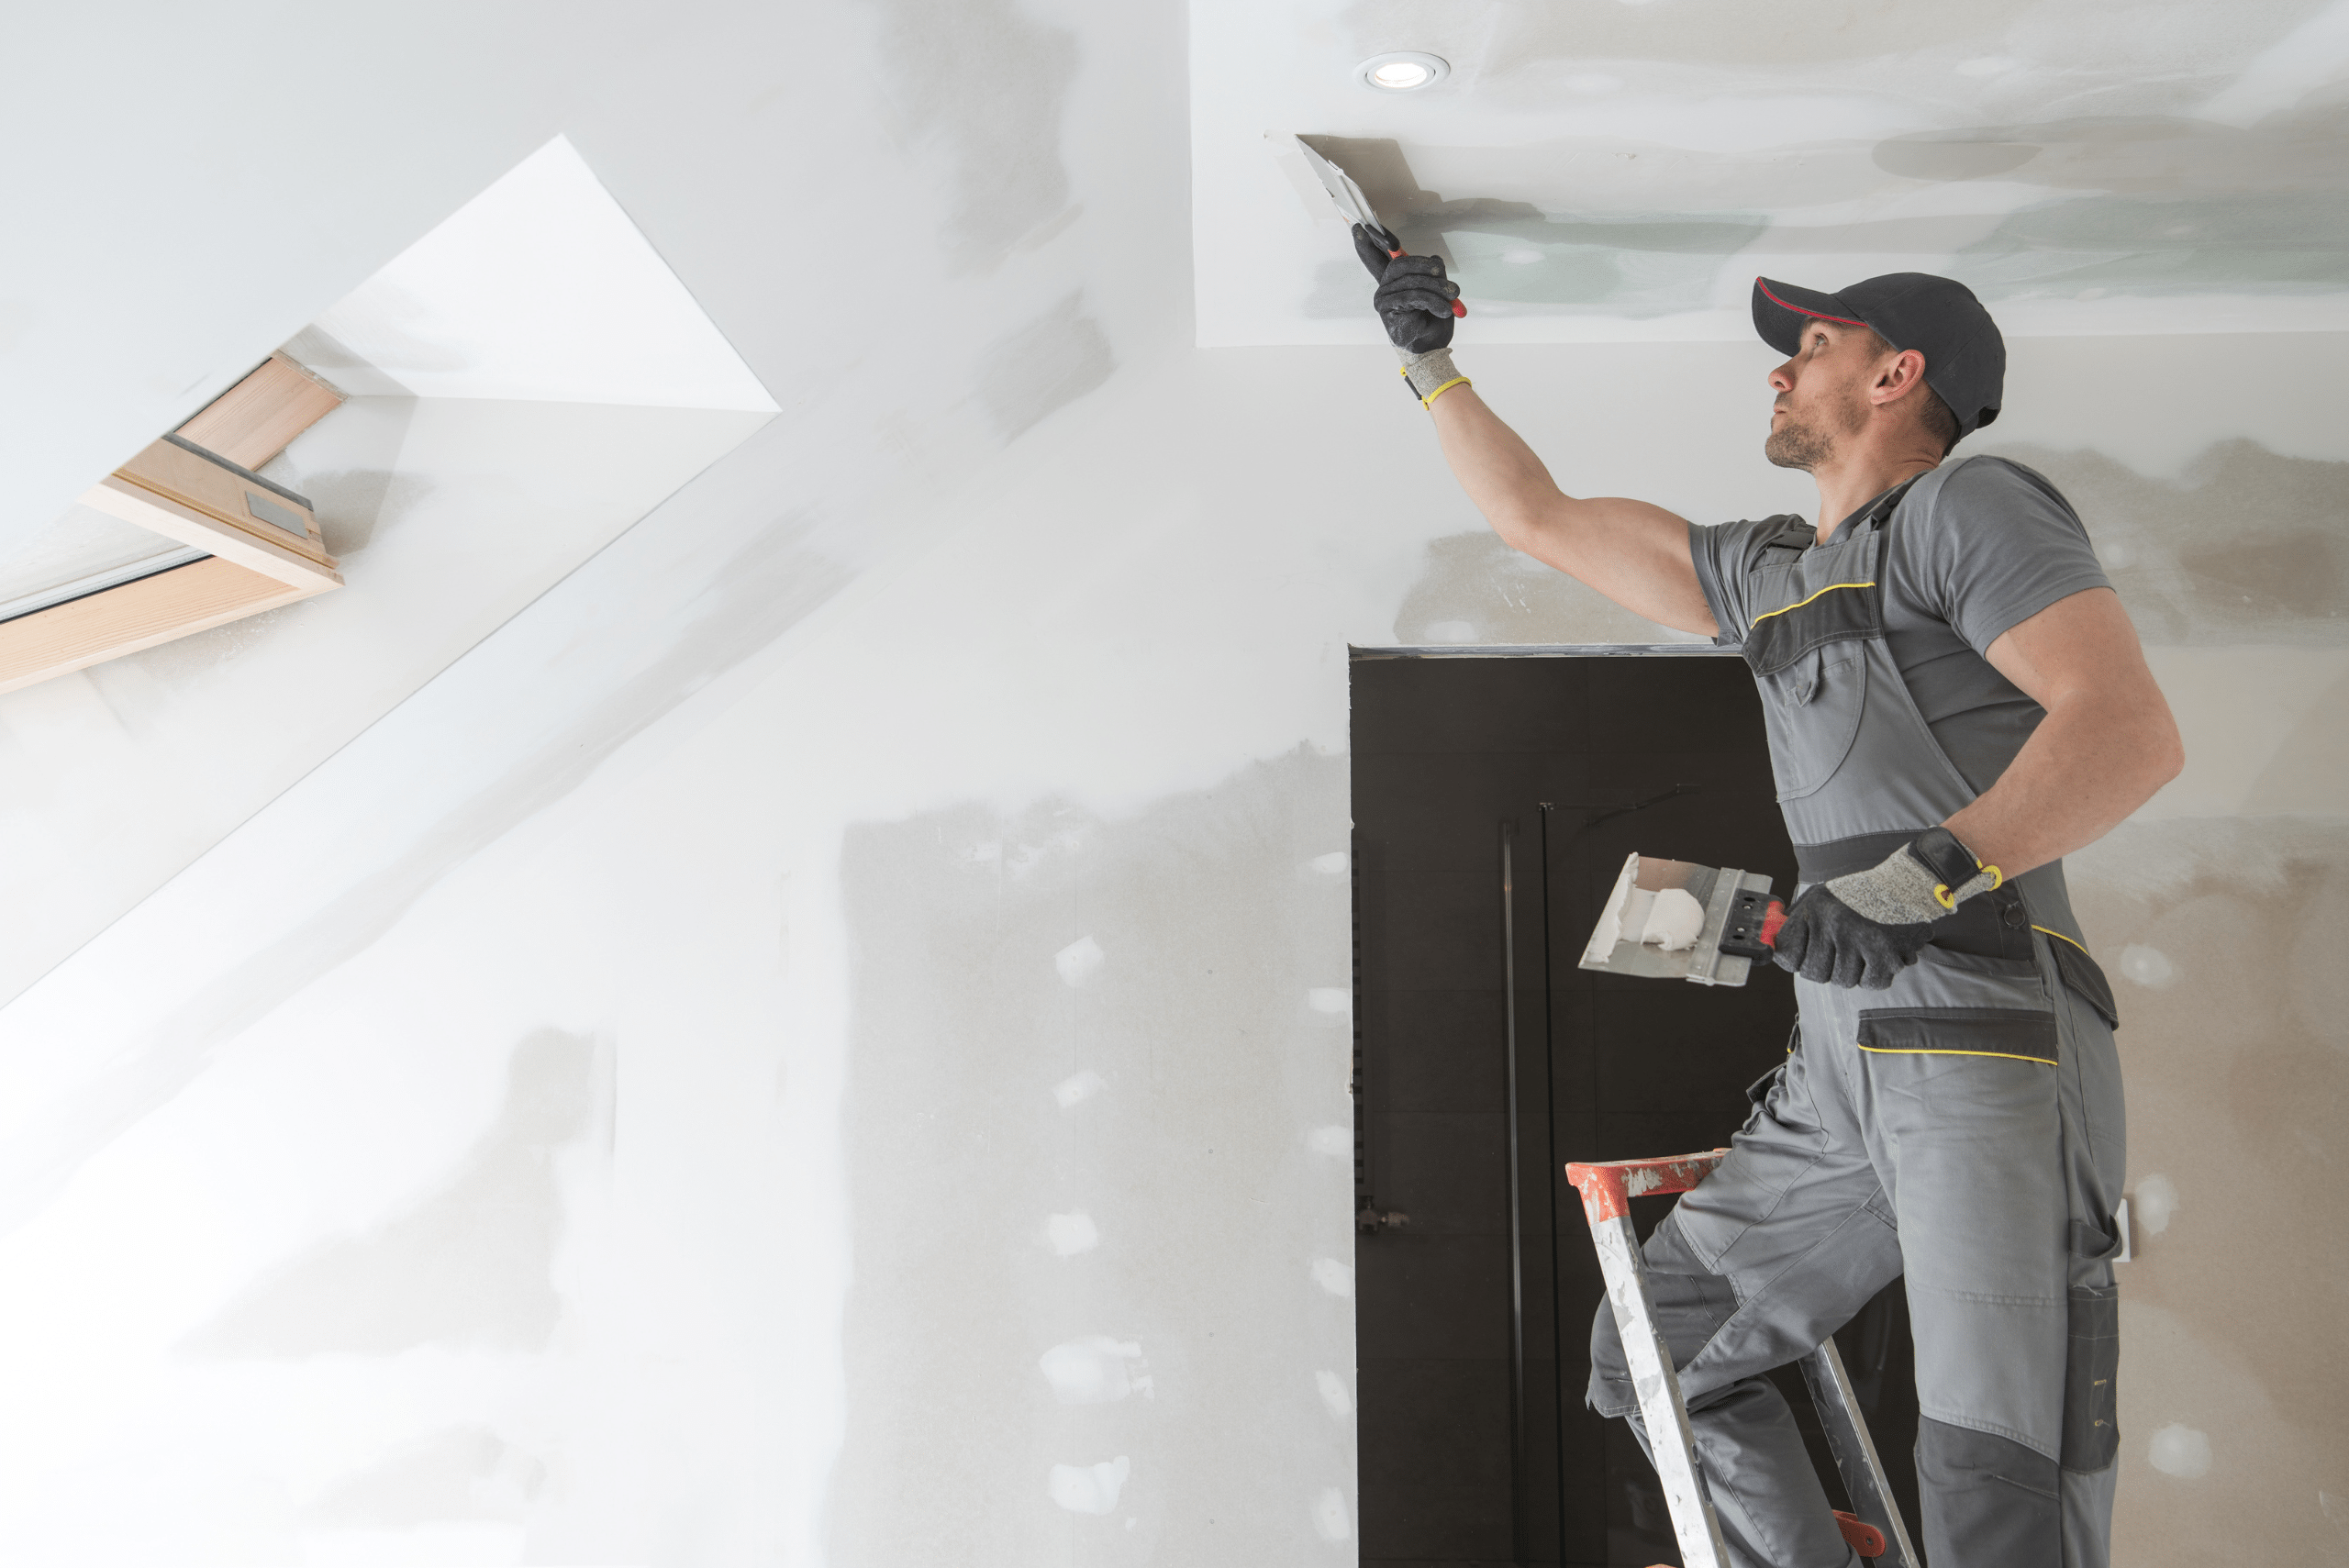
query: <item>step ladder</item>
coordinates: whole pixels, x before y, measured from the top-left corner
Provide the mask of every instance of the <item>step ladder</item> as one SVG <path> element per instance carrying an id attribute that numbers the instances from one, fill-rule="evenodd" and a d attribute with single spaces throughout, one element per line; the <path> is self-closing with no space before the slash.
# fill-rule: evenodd
<path id="1" fill-rule="evenodd" d="M 1688 1192 L 1722 1162 L 1729 1150 L 1652 1159 L 1567 1164 L 1565 1172 L 1582 1198 L 1657 1471 L 1661 1478 L 1685 1568 L 1730 1568 L 1730 1560 L 1713 1506 L 1700 1483 L 1692 1428 L 1671 1352 L 1656 1325 L 1654 1301 L 1629 1207 L 1630 1197 Z M 1920 1568 L 1846 1371 L 1831 1335 L 1801 1362 L 1803 1373 L 1854 1511 L 1835 1516 L 1847 1541 L 1883 1568 Z"/>

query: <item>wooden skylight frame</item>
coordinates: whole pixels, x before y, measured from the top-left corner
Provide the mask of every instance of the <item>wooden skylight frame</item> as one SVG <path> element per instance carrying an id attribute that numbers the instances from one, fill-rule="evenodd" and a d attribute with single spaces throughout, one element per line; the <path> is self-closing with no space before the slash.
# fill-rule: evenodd
<path id="1" fill-rule="evenodd" d="M 282 353 L 273 355 L 173 432 L 150 445 L 80 497 L 82 504 L 205 554 L 0 621 L 0 692 L 9 691 L 343 586 L 308 499 L 253 471 L 276 456 L 294 437 L 340 405 L 342 396 Z"/>

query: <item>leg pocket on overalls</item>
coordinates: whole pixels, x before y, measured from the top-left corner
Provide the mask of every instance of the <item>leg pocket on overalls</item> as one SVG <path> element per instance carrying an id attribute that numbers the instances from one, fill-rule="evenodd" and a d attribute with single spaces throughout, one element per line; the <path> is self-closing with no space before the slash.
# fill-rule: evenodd
<path id="1" fill-rule="evenodd" d="M 2059 1062 L 2059 1035 L 2052 1000 L 2035 962 L 1991 957 L 1927 948 L 1895 981 L 1880 1005 L 1859 1011 L 1855 1041 L 1862 1051 L 1886 1054 L 1930 1054 L 2004 1057 L 2052 1065 Z"/>
<path id="2" fill-rule="evenodd" d="M 2119 1350 L 2117 1287 L 2074 1286 L 2069 1292 L 2067 1362 L 2060 1460 L 2063 1469 L 2086 1473 L 2102 1472 L 2115 1462 L 2119 1443 L 2115 1395 Z"/>
<path id="3" fill-rule="evenodd" d="M 2066 990 L 2087 1004 L 2110 1029 L 2118 1029 L 2117 1003 L 2108 978 L 2091 956 L 2062 937 L 2051 937 L 2049 945 L 2054 955 L 2058 974 Z"/>

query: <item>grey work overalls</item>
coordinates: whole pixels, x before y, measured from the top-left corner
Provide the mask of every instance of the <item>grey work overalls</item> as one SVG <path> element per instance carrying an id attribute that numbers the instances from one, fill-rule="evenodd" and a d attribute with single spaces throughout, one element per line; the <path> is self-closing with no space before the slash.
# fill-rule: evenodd
<path id="1" fill-rule="evenodd" d="M 1892 1280 L 1906 1274 L 1922 1419 L 1918 1451 L 1923 1548 L 1934 1568 L 2104 1568 L 2118 1436 L 2112 1415 L 2118 1328 L 2112 1213 L 2123 1181 L 2123 1110 L 2110 987 L 2081 943 L 2058 862 L 1971 899 L 1936 927 L 1932 945 L 1884 992 L 1797 982 L 1799 1042 L 1782 1067 L 1753 1088 L 1754 1112 L 1717 1172 L 1682 1199 L 1645 1248 L 1663 1320 L 1691 1408 L 1707 1482 L 1737 1562 L 1761 1568 L 1828 1568 L 1851 1562 L 1787 1406 L 1762 1373 L 1804 1355 Z M 1806 884 L 1867 868 L 1976 795 L 1934 740 L 1885 642 L 1881 565 L 1902 515 L 1932 504 L 1947 468 L 1889 494 L 1820 546 L 1800 520 L 1789 518 L 1751 563 L 1745 603 L 1781 606 L 1757 615 L 1742 648 L 1762 693 L 1781 802 Z M 1609 1309 L 1594 1324 L 1591 1407 L 1638 1419 Z"/>

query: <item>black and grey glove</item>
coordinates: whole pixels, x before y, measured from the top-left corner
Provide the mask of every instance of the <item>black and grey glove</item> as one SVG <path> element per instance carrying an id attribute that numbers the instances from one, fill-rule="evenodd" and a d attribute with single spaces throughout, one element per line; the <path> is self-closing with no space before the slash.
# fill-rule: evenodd
<path id="1" fill-rule="evenodd" d="M 1775 940 L 1776 965 L 1814 982 L 1878 990 L 1888 987 L 1900 970 L 1913 962 L 1931 939 L 1932 923 L 1953 913 L 1965 898 L 1998 886 L 2004 877 L 1997 867 L 1986 865 L 1943 828 L 1934 828 L 1900 848 L 1877 866 L 1814 885 L 1795 901 Z"/>
<path id="2" fill-rule="evenodd" d="M 1356 224 L 1352 232 L 1358 256 L 1378 284 L 1372 302 L 1402 361 L 1404 375 L 1424 405 L 1447 387 L 1464 383 L 1448 353 L 1456 321 L 1452 307 L 1460 292 L 1457 284 L 1448 280 L 1442 258 L 1430 255 L 1392 255 L 1400 243 L 1391 233 Z"/>

